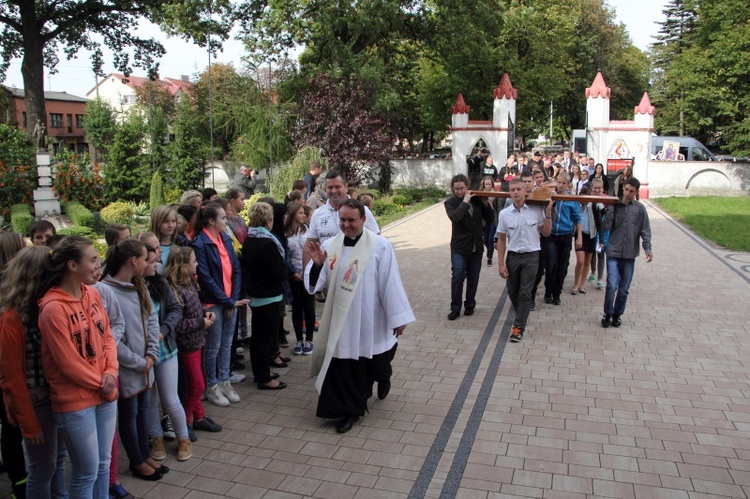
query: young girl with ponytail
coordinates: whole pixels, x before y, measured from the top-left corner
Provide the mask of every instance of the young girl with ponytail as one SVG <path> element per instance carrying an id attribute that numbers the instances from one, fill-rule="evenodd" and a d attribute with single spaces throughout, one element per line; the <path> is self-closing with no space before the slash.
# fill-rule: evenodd
<path id="1" fill-rule="evenodd" d="M 91 241 L 80 236 L 71 235 L 66 237 L 48 256 L 45 268 L 47 277 L 39 293 L 43 295 L 39 302 L 39 328 L 41 333 L 42 363 L 46 379 L 50 386 L 50 398 L 56 426 L 61 432 L 70 457 L 72 470 L 69 493 L 73 498 L 88 497 L 107 499 L 108 493 L 111 447 L 115 428 L 118 392 L 116 386 L 118 363 L 115 343 L 99 293 L 92 287 L 101 271 L 100 259 Z"/>
<path id="2" fill-rule="evenodd" d="M 159 358 L 159 323 L 143 278 L 150 256 L 152 266 L 156 254 L 147 250 L 146 244 L 136 239 L 130 238 L 108 248 L 106 256 L 106 270 L 101 282 L 110 288 L 118 303 L 125 321 L 123 336 L 117 346 L 117 355 L 120 366 L 119 431 L 121 442 L 127 453 L 133 475 L 144 480 L 159 480 L 169 469 L 155 462 L 150 456 L 148 437 L 148 417 L 150 390 L 154 381 L 153 366 Z"/>

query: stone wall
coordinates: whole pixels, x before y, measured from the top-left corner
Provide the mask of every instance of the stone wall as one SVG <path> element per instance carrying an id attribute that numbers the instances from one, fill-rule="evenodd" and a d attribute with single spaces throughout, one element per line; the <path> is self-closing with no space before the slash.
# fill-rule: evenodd
<path id="1" fill-rule="evenodd" d="M 451 159 L 400 159 L 396 160 L 391 160 L 391 165 L 394 170 L 392 177 L 392 188 L 405 188 L 409 187 L 420 188 L 425 188 L 436 187 L 445 189 L 449 188 L 450 181 L 454 174 L 453 169 L 453 163 Z M 464 165 L 463 173 L 466 173 L 466 166 Z"/>

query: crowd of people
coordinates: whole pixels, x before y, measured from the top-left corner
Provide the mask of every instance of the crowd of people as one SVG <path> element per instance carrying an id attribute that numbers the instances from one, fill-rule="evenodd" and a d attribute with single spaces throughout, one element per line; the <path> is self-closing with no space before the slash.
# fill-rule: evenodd
<path id="1" fill-rule="evenodd" d="M 553 160 L 535 150 L 530 161 L 525 154 L 510 154 L 504 167 L 497 171 L 492 157 L 479 152 L 469 160 L 469 170 L 480 171 L 484 174 L 475 192 L 467 175 L 455 175 L 451 182 L 452 196 L 443 203 L 452 225 L 451 250 L 451 301 L 448 319 L 452 321 L 459 317 L 462 307 L 466 316 L 472 315 L 477 304 L 476 297 L 483 255 L 486 248 L 487 266 L 493 266 L 493 251 L 497 250 L 498 273 L 507 283 L 508 295 L 516 314 L 510 333 L 510 342 L 522 341 L 530 311 L 537 310 L 536 291 L 544 278 L 544 303 L 556 306 L 562 303 L 561 297 L 573 249 L 575 253 L 575 270 L 570 295 L 587 294 L 588 283 L 605 292 L 601 324 L 604 328 L 621 326 L 640 242 L 649 263 L 652 259 L 650 224 L 645 207 L 637 201 L 640 184 L 628 166 L 616 177 L 613 187 L 619 201 L 612 204 L 587 201 L 585 195 L 606 196 L 609 191 L 609 181 L 602 165 L 582 154 L 577 159 L 566 149 Z M 552 200 L 545 206 L 527 204 L 526 199 L 536 189 L 554 189 L 554 193 L 585 196 L 577 200 Z M 508 199 L 476 195 L 476 191 L 502 190 L 509 193 Z M 605 284 L 604 267 L 607 271 Z"/>
<path id="2" fill-rule="evenodd" d="M 19 233 L 0 233 L 0 386 L 2 390 L 2 457 L 16 497 L 132 498 L 117 478 L 118 445 L 126 451 L 131 475 L 151 482 L 168 474 L 166 440 L 177 440 L 176 460 L 190 460 L 197 431 L 221 432 L 223 427 L 206 414 L 202 399 L 222 408 L 241 401 L 233 385 L 244 381 L 244 352 L 249 351 L 253 380 L 259 390 L 281 390 L 288 386 L 277 371 L 292 362 L 280 349 L 289 346 L 283 320 L 289 307 L 295 338 L 292 354 L 312 357 L 312 375 L 318 374 L 318 416 L 338 419 L 336 431 L 347 432 L 365 412 L 376 382 L 381 400 L 388 395 L 398 337 L 414 318 L 401 282 L 392 246 L 382 235 L 370 208 L 373 197 L 365 193 L 354 199 L 343 174 L 335 171 L 324 173 L 316 162 L 305 177 L 295 182 L 283 202 L 265 196 L 245 209 L 244 199 L 257 187 L 256 172 L 243 164 L 234 186 L 221 198 L 214 189 L 184 192 L 179 203 L 153 208 L 148 232 L 133 234 L 126 224 L 111 224 L 105 229 L 106 253 L 101 259 L 92 241 L 79 235 L 57 235 L 54 224 L 40 219 L 29 227 L 30 247 Z M 316 316 L 316 295 L 326 304 L 319 322 Z M 71 461 L 71 482 L 66 486 L 66 460 Z M 314 335 L 322 336 L 323 348 L 315 349 Z"/>

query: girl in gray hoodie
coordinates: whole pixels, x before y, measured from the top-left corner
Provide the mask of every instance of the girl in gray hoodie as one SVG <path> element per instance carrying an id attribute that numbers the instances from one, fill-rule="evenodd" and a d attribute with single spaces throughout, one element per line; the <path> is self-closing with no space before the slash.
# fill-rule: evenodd
<path id="1" fill-rule="evenodd" d="M 147 432 L 150 390 L 154 381 L 153 366 L 159 358 L 159 322 L 143 278 L 144 272 L 149 263 L 153 264 L 155 253 L 147 251 L 147 246 L 137 239 L 129 238 L 109 248 L 105 258 L 106 270 L 101 282 L 110 288 L 118 303 L 125 321 L 124 333 L 117 347 L 119 369 L 120 396 L 118 405 L 120 438 L 130 461 L 130 470 L 136 477 L 150 481 L 159 479 L 169 470 L 151 458 Z"/>

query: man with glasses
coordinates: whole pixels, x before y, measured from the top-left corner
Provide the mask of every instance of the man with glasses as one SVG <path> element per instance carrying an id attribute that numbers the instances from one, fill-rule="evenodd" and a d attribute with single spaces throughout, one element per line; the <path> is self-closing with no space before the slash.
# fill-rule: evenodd
<path id="1" fill-rule="evenodd" d="M 464 302 L 464 313 L 467 317 L 473 314 L 476 304 L 475 300 L 484 249 L 484 237 L 483 223 L 489 224 L 494 222 L 495 214 L 486 197 L 475 197 L 472 192 L 468 190 L 469 181 L 465 174 L 458 174 L 451 179 L 451 187 L 453 194 L 444 204 L 448 216 L 452 223 L 451 254 L 452 279 L 451 284 L 451 311 L 448 316 L 448 320 L 456 320 L 460 315 L 464 281 L 466 281 L 466 298 Z"/>

